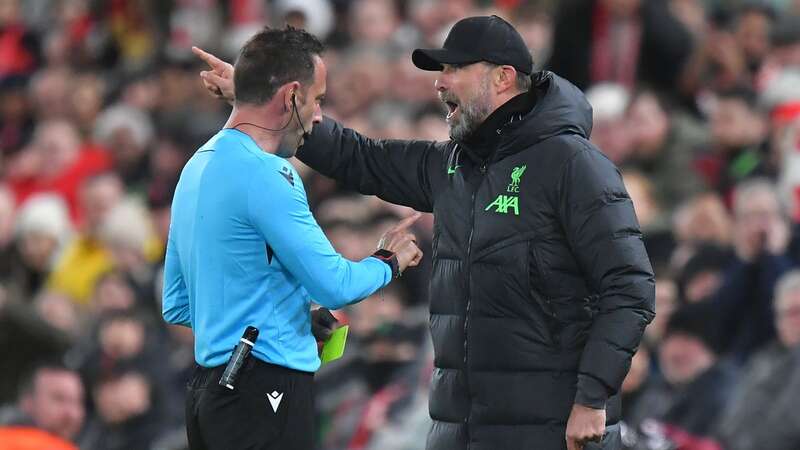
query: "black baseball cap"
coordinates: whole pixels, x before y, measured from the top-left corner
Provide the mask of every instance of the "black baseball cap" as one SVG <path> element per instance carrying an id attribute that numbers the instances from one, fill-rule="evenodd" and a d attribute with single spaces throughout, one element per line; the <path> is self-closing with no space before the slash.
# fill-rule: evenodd
<path id="1" fill-rule="evenodd" d="M 499 65 L 511 65 L 519 72 L 526 74 L 531 74 L 533 69 L 533 62 L 530 52 L 521 36 L 512 25 L 496 15 L 471 17 L 460 20 L 451 29 L 441 49 L 416 49 L 412 54 L 412 60 L 415 66 L 423 70 L 434 71 L 444 70 L 442 64 L 468 64 L 480 62 L 487 62 Z"/>

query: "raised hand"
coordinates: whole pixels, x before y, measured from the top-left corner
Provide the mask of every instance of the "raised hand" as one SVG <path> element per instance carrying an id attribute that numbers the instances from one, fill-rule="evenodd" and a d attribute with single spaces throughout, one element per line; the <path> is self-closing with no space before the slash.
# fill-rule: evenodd
<path id="1" fill-rule="evenodd" d="M 200 76 L 206 89 L 216 98 L 221 98 L 232 104 L 235 97 L 234 90 L 234 67 L 230 64 L 203 50 L 193 45 L 192 52 L 205 62 L 206 62 L 211 70 L 201 71 Z"/>
<path id="2" fill-rule="evenodd" d="M 416 237 L 408 231 L 408 228 L 421 217 L 421 213 L 418 212 L 402 220 L 396 225 L 387 231 L 381 238 L 378 245 L 379 249 L 385 249 L 394 253 L 398 261 L 399 270 L 401 273 L 408 267 L 414 267 L 418 265 L 422 258 L 423 254 L 416 244 Z"/>

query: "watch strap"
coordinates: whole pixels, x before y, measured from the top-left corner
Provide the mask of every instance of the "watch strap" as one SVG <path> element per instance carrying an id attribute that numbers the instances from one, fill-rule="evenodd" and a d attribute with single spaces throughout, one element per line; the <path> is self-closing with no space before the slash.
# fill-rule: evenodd
<path id="1" fill-rule="evenodd" d="M 399 268 L 399 264 L 395 253 L 385 249 L 380 249 L 370 255 L 382 261 L 390 267 L 392 275 L 392 278 L 398 278 L 401 274 Z"/>

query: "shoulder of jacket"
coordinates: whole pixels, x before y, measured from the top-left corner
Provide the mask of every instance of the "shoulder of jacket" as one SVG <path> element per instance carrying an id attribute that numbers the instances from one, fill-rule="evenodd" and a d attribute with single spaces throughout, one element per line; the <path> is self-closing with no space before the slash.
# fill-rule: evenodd
<path id="1" fill-rule="evenodd" d="M 553 164 L 558 165 L 568 162 L 578 155 L 588 152 L 600 152 L 588 139 L 576 134 L 560 134 L 562 135 L 553 136 L 536 143 L 523 151 L 528 158 L 547 161 L 551 163 L 551 169 Z"/>
<path id="2" fill-rule="evenodd" d="M 457 143 L 451 140 L 445 141 L 411 141 L 417 144 L 426 146 L 429 151 L 443 155 L 445 158 L 450 156 L 456 149 L 460 147 Z"/>

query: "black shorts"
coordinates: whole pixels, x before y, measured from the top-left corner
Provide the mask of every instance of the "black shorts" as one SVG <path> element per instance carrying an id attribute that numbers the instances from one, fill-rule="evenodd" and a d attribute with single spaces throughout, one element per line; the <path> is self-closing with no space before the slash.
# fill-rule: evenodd
<path id="1" fill-rule="evenodd" d="M 298 371 L 266 363 L 250 356 L 239 374 L 234 391 L 217 384 L 225 367 L 206 368 L 197 366 L 187 387 L 186 418 L 189 446 L 190 450 L 274 450 L 312 450 L 314 446 L 314 402 L 313 373 Z"/>

